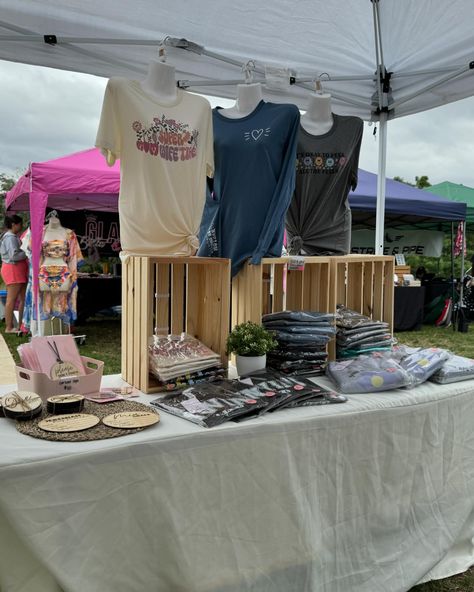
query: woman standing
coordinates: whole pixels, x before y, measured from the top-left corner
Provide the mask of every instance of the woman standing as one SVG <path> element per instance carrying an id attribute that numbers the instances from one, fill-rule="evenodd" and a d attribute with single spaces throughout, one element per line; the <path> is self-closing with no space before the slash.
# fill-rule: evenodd
<path id="1" fill-rule="evenodd" d="M 22 229 L 22 218 L 17 215 L 5 216 L 5 226 L 7 230 L 2 237 L 0 242 L 1 274 L 7 288 L 7 296 L 5 310 L 6 333 L 14 333 L 13 320 L 13 313 L 15 305 L 18 299 L 19 307 L 19 319 L 18 326 L 21 327 L 24 307 L 26 289 L 28 278 L 28 261 L 25 252 L 21 250 L 21 244 L 18 236 Z"/>

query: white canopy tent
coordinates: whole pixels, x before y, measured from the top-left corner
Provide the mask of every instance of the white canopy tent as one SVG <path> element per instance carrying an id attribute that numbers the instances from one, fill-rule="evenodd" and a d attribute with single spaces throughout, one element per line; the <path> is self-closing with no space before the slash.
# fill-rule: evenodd
<path id="1" fill-rule="evenodd" d="M 157 58 L 157 48 L 164 40 L 169 62 L 175 65 L 181 86 L 206 94 L 224 97 L 235 97 L 235 82 L 245 79 L 242 69 L 252 70 L 254 80 L 262 80 L 266 99 L 278 102 L 293 102 L 303 109 L 316 80 L 321 80 L 325 90 L 331 93 L 335 112 L 380 121 L 379 168 L 376 251 L 381 252 L 383 241 L 387 120 L 415 113 L 474 95 L 474 3 L 470 0 L 344 0 L 301 0 L 297 2 L 286 0 L 241 0 L 237 3 L 213 0 L 158 2 L 151 0 L 118 1 L 72 0 L 46 0 L 39 2 L 24 0 L 0 0 L 0 59 L 15 61 L 105 76 L 139 77 L 145 74 L 149 59 Z"/>

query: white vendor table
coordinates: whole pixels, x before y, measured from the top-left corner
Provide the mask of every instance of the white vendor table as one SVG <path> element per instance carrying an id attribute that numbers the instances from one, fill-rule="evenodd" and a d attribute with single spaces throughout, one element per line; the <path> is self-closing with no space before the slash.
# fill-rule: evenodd
<path id="1" fill-rule="evenodd" d="M 474 561 L 474 380 L 442 387 L 428 383 L 414 390 L 350 396 L 349 403 L 283 411 L 241 423 L 206 429 L 162 412 L 160 424 L 130 436 L 93 442 L 73 443 L 48 442 L 19 434 L 11 420 L 0 419 L 0 591 L 9 592 L 280 592 L 405 592 L 421 580 L 442 578 L 466 570 Z M 123 384 L 119 377 L 105 377 L 104 386 Z M 142 402 L 155 397 L 142 395 Z"/>

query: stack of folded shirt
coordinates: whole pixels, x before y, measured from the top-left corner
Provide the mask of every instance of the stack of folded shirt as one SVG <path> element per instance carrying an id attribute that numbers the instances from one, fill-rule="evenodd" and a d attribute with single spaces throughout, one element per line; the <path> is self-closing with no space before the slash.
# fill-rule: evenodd
<path id="1" fill-rule="evenodd" d="M 267 354 L 267 365 L 287 375 L 316 375 L 324 373 L 327 357 L 327 344 L 336 332 L 332 324 L 335 315 L 310 311 L 284 311 L 265 315 L 262 320 L 265 328 L 274 333 L 279 346 L 277 350 Z"/>
<path id="2" fill-rule="evenodd" d="M 150 372 L 158 379 L 163 386 L 163 390 L 175 389 L 177 384 L 184 386 L 192 384 L 201 379 L 206 380 L 222 376 L 223 369 L 220 363 L 219 355 L 214 352 L 198 340 L 191 336 L 184 333 L 180 335 L 154 336 L 148 350 Z"/>
<path id="3" fill-rule="evenodd" d="M 383 351 L 390 350 L 392 346 L 395 342 L 391 335 L 388 324 L 384 322 L 372 320 L 367 316 L 347 308 L 338 304 L 336 317 L 337 335 L 336 339 L 337 347 L 337 357 L 342 358 L 351 357 L 374 351 Z"/>

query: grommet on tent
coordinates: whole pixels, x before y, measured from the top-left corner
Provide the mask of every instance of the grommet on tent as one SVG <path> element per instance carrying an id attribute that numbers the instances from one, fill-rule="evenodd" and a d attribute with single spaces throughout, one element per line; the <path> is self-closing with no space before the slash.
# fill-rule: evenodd
<path id="1" fill-rule="evenodd" d="M 44 35 L 43 38 L 45 43 L 53 46 L 57 44 L 57 37 L 58 36 L 49 34 L 50 35 Z"/>

